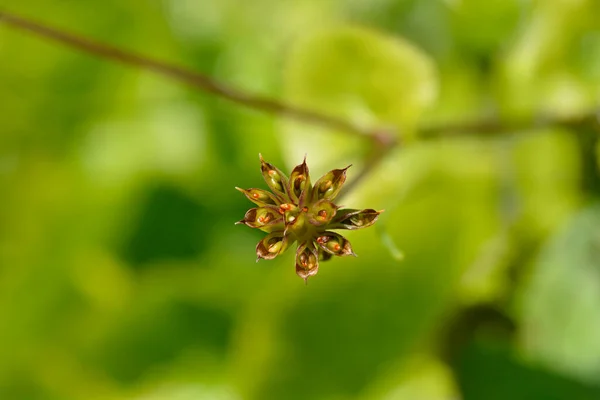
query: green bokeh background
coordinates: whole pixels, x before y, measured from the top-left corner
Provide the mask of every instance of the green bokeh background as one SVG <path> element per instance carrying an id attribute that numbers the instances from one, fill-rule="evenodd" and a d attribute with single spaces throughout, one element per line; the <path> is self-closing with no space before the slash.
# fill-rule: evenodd
<path id="1" fill-rule="evenodd" d="M 343 200 L 348 207 L 387 209 L 374 228 L 348 233 L 358 258 L 331 260 L 307 286 L 294 273 L 293 254 L 255 264 L 254 248 L 262 233 L 234 224 L 251 205 L 233 186 L 262 187 L 257 153 L 288 172 L 306 153 L 313 177 L 352 163 L 349 180 L 356 176 L 373 150 L 364 139 L 245 108 L 151 73 L 87 55 L 0 24 L 0 399 L 267 400 L 271 399 L 390 400 L 600 399 L 600 204 L 598 124 L 592 121 L 575 126 L 509 130 L 493 137 L 484 131 L 431 139 L 419 136 L 419 127 L 493 117 L 509 122 L 544 115 L 564 117 L 597 108 L 600 97 L 600 3 L 594 0 L 288 0 L 186 0 L 26 1 L 0 0 L 0 8 L 111 44 L 197 70 L 242 89 L 263 94 L 364 125 L 401 133 L 404 142 Z"/>

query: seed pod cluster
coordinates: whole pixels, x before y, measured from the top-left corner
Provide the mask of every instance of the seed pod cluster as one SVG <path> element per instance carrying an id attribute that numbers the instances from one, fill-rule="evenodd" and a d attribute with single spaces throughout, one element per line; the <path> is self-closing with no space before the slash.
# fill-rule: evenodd
<path id="1" fill-rule="evenodd" d="M 306 160 L 294 168 L 289 178 L 273 165 L 267 162 L 260 156 L 262 175 L 270 191 L 256 188 L 246 189 L 236 188 L 257 206 L 247 211 L 243 219 L 236 223 L 259 229 L 269 234 L 256 246 L 257 261 L 261 259 L 273 259 L 285 251 L 296 242 L 298 242 L 296 253 L 296 274 L 305 280 L 317 274 L 320 261 L 326 261 L 335 256 L 355 255 L 347 238 L 331 230 L 355 230 L 373 225 L 381 212 L 371 209 L 342 209 L 333 202 L 341 190 L 346 178 L 347 167 L 343 169 L 335 169 L 327 173 L 312 185 Z"/>

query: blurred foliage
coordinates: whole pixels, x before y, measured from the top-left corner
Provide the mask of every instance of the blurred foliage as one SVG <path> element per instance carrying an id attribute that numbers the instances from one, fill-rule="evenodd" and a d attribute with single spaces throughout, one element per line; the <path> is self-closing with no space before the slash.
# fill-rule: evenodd
<path id="1" fill-rule="evenodd" d="M 237 86 L 365 125 L 397 130 L 405 141 L 343 200 L 348 207 L 386 208 L 376 228 L 348 234 L 358 258 L 328 261 L 307 287 L 296 277 L 290 255 L 255 265 L 254 248 L 261 234 L 235 225 L 249 205 L 233 186 L 262 187 L 257 153 L 278 165 L 295 166 L 306 153 L 314 176 L 353 163 L 348 179 L 355 177 L 373 151 L 364 139 L 239 107 L 150 73 L 99 59 L 0 25 L 0 399 L 262 399 L 428 399 L 599 399 L 600 393 L 600 189 L 598 124 L 512 131 L 492 138 L 484 131 L 468 136 L 421 140 L 418 127 L 492 117 L 508 121 L 535 115 L 565 116 L 597 108 L 600 98 L 600 3 L 594 0 L 305 0 L 201 1 L 185 0 L 29 1 L 0 0 L 0 8 L 137 52 L 181 64 Z"/>

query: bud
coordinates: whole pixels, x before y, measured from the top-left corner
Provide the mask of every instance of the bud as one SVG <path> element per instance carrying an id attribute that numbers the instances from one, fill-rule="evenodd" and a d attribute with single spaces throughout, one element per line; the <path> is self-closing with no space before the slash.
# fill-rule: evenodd
<path id="1" fill-rule="evenodd" d="M 317 245 L 324 251 L 332 255 L 341 256 L 356 255 L 352 250 L 350 242 L 345 238 L 341 235 L 334 232 L 324 231 L 316 240 Z"/>
<path id="2" fill-rule="evenodd" d="M 266 207 L 253 208 L 247 211 L 243 219 L 235 223 L 238 224 L 244 224 L 252 228 L 258 228 L 266 232 L 271 232 L 275 230 L 282 229 L 284 225 L 283 217 L 279 213 L 277 208 L 272 206 L 264 206 Z"/>
<path id="3" fill-rule="evenodd" d="M 326 199 L 322 199 L 315 203 L 310 209 L 308 213 L 308 219 L 310 223 L 316 226 L 321 226 L 329 223 L 333 219 L 336 214 L 337 210 L 337 206 L 330 201 Z"/>
<path id="4" fill-rule="evenodd" d="M 261 165 L 261 171 L 266 182 L 270 189 L 279 197 L 283 199 L 287 198 L 288 189 L 288 179 L 281 171 L 271 164 L 264 161 L 264 159 L 260 155 Z"/>
<path id="5" fill-rule="evenodd" d="M 343 169 L 336 169 L 329 172 L 319 179 L 315 184 L 313 191 L 313 199 L 316 200 L 323 199 L 334 200 L 339 193 L 346 179 L 346 171 L 350 166 Z"/>
<path id="6" fill-rule="evenodd" d="M 271 233 L 261 240 L 258 244 L 256 248 L 257 262 L 261 259 L 273 259 L 286 250 L 289 244 L 289 238 L 280 231 Z"/>
<path id="7" fill-rule="evenodd" d="M 304 279 L 305 283 L 309 277 L 317 274 L 319 265 L 318 262 L 318 253 L 311 242 L 305 242 L 299 246 L 296 255 L 296 271 L 297 275 Z"/>
<path id="8" fill-rule="evenodd" d="M 341 229 L 354 230 L 364 228 L 373 225 L 383 211 L 377 211 L 373 209 L 355 210 L 357 209 L 346 209 L 340 210 L 331 223 L 328 229 Z"/>
<path id="9" fill-rule="evenodd" d="M 289 185 L 290 183 L 290 196 L 301 206 L 305 203 L 310 201 L 311 188 L 309 171 L 306 162 L 306 157 L 303 161 L 303 163 L 295 167 L 290 176 Z"/>
<path id="10" fill-rule="evenodd" d="M 237 190 L 241 192 L 251 201 L 261 207 L 267 205 L 277 205 L 278 201 L 275 196 L 271 193 L 265 190 L 253 188 L 247 190 L 236 187 Z"/>

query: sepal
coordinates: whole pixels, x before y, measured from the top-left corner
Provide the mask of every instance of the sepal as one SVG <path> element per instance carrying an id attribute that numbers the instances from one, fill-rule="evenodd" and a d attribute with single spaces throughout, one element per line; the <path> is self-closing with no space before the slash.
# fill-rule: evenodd
<path id="1" fill-rule="evenodd" d="M 319 265 L 318 260 L 318 252 L 314 247 L 312 242 L 305 242 L 298 247 L 296 255 L 296 271 L 297 275 L 304 279 L 306 283 L 308 278 L 317 274 Z"/>
<path id="2" fill-rule="evenodd" d="M 278 231 L 269 234 L 259 242 L 256 248 L 257 262 L 261 259 L 272 259 L 285 252 L 291 243 L 288 236 L 284 235 L 282 231 Z"/>
<path id="3" fill-rule="evenodd" d="M 306 163 L 306 156 L 302 163 L 295 167 L 290 176 L 289 182 L 290 192 L 290 197 L 301 207 L 305 204 L 311 201 L 310 196 L 312 189 L 308 167 Z"/>
<path id="4" fill-rule="evenodd" d="M 244 224 L 252 228 L 258 228 L 266 232 L 270 232 L 281 229 L 284 225 L 283 216 L 279 213 L 278 208 L 271 206 L 265 206 L 263 207 L 253 208 L 247 211 L 243 219 L 235 223 L 238 224 Z"/>
<path id="5" fill-rule="evenodd" d="M 265 190 L 256 188 L 247 189 L 243 189 L 236 187 L 237 190 L 241 192 L 251 201 L 260 207 L 268 205 L 279 205 L 279 202 L 275 196 L 271 193 Z"/>
<path id="6" fill-rule="evenodd" d="M 263 159 L 261 154 L 260 156 L 259 154 L 261 163 L 261 171 L 264 179 L 267 184 L 273 193 L 274 193 L 281 199 L 286 203 L 289 198 L 288 194 L 289 192 L 289 185 L 288 178 L 277 168 Z"/>
<path id="7" fill-rule="evenodd" d="M 373 209 L 365 209 L 361 210 L 351 209 L 341 209 L 335 216 L 328 227 L 330 229 L 340 229 L 355 230 L 364 228 L 373 225 L 383 211 L 377 211 Z"/>
<path id="8" fill-rule="evenodd" d="M 327 173 L 316 182 L 313 189 L 313 200 L 327 199 L 328 200 L 334 200 L 339 193 L 346 179 L 346 170 L 351 167 L 349 166 L 343 169 L 335 169 Z"/>
<path id="9" fill-rule="evenodd" d="M 323 251 L 328 253 L 332 255 L 341 256 L 350 256 L 348 255 L 356 256 L 351 247 L 350 241 L 341 235 L 334 232 L 325 231 L 316 239 L 316 243 Z"/>
<path id="10" fill-rule="evenodd" d="M 338 208 L 335 204 L 330 201 L 326 199 L 322 199 L 315 203 L 309 210 L 307 216 L 309 222 L 315 226 L 322 226 L 330 223 L 335 216 Z"/>

